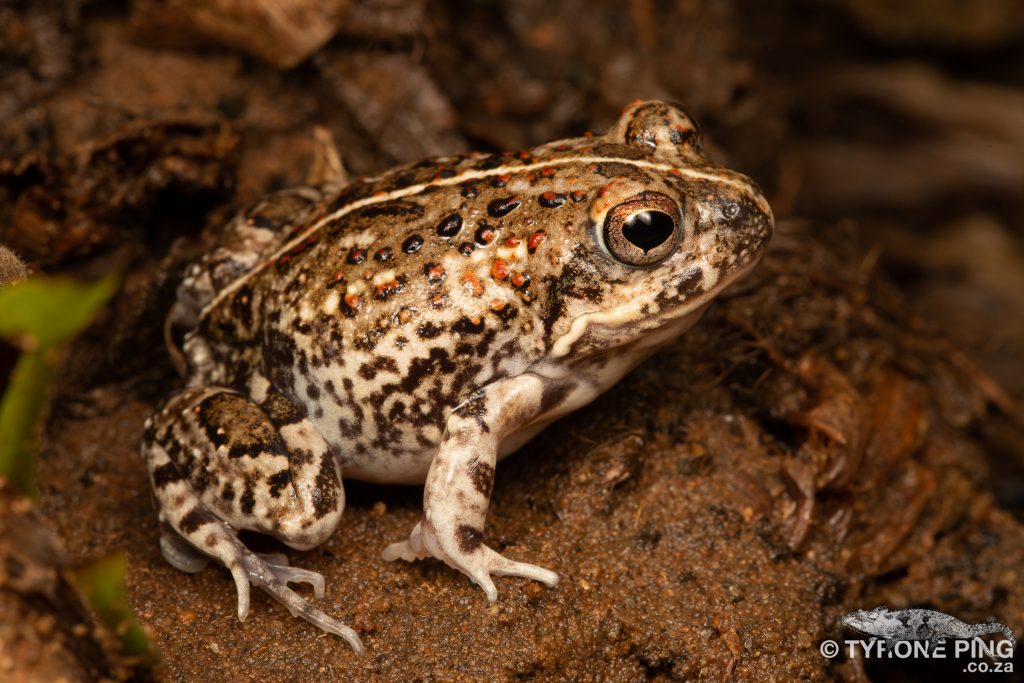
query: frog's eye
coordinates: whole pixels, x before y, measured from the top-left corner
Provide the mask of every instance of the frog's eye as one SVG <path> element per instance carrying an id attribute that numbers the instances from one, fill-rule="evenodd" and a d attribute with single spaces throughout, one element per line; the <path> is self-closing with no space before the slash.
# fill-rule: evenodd
<path id="1" fill-rule="evenodd" d="M 683 233 L 680 209 L 674 201 L 665 195 L 653 192 L 644 192 L 612 208 L 605 219 L 603 230 L 604 243 L 613 257 L 624 264 L 634 266 L 650 266 L 662 261 L 674 252 L 680 241 Z"/>

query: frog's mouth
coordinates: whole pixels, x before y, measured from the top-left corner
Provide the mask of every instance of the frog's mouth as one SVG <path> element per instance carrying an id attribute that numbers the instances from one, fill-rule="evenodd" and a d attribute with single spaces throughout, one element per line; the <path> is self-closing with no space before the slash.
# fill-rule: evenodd
<path id="1" fill-rule="evenodd" d="M 649 336 L 641 345 L 652 350 L 668 340 L 681 334 L 699 319 L 707 305 L 729 286 L 749 274 L 760 261 L 760 256 L 742 268 L 717 279 L 706 291 L 685 305 L 675 306 L 664 312 L 653 315 L 643 315 L 644 302 L 634 302 L 608 310 L 598 310 L 583 313 L 575 319 L 567 332 L 553 342 L 549 356 L 552 358 L 561 358 L 569 355 L 578 342 L 591 333 L 601 338 L 603 347 L 607 349 L 627 344 Z"/>

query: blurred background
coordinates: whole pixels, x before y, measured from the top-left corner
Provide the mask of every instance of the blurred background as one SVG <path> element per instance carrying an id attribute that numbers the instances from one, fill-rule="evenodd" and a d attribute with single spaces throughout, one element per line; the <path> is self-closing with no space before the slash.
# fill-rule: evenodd
<path id="1" fill-rule="evenodd" d="M 1024 520 L 1024 154 L 1024 15 L 1019 0 L 906 0 L 793 0 L 769 3 L 752 0 L 449 0 L 137 0 L 133 2 L 1 0 L 0 16 L 0 241 L 34 271 L 90 278 L 117 271 L 124 280 L 101 340 L 80 353 L 65 380 L 85 389 L 120 381 L 149 401 L 165 392 L 170 374 L 159 329 L 183 262 L 231 214 L 270 190 L 302 183 L 312 156 L 314 126 L 330 130 L 351 174 L 368 175 L 402 162 L 466 151 L 515 150 L 609 126 L 625 103 L 636 98 L 677 101 L 700 121 L 710 157 L 754 177 L 765 188 L 780 226 L 776 242 L 809 232 L 854 260 L 865 276 L 893 283 L 910 312 L 906 326 L 923 341 L 950 338 L 952 362 L 969 374 L 987 399 L 990 418 L 969 426 L 990 463 L 989 488 L 1001 506 Z M 15 351 L 0 344 L 0 390 L 14 364 Z M 19 268 L 0 258 L 0 276 Z"/>

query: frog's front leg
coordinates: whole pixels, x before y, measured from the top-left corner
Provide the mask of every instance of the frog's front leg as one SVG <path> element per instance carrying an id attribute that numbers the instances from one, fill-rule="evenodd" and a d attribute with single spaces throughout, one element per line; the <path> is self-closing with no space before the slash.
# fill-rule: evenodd
<path id="1" fill-rule="evenodd" d="M 532 373 L 491 383 L 479 390 L 455 409 L 449 417 L 439 449 L 432 462 L 425 485 L 423 518 L 414 528 L 408 540 L 390 545 L 382 553 L 386 561 L 401 559 L 409 561 L 431 556 L 464 573 L 484 590 L 489 601 L 494 603 L 498 594 L 490 575 L 521 576 L 554 586 L 559 578 L 554 572 L 529 564 L 506 559 L 483 543 L 484 525 L 490 497 L 497 454 L 503 439 L 526 427 L 541 416 L 544 407 L 545 379 Z"/>
<path id="2" fill-rule="evenodd" d="M 314 607 L 284 584 L 301 581 L 312 585 L 318 598 L 323 596 L 324 579 L 317 573 L 289 566 L 283 555 L 255 555 L 238 539 L 236 529 L 248 529 L 270 534 L 296 549 L 308 549 L 325 541 L 338 525 L 345 502 L 337 461 L 327 442 L 285 397 L 271 390 L 260 405 L 233 390 L 217 387 L 192 387 L 173 397 L 147 424 L 143 447 L 163 531 L 160 544 L 165 557 L 173 566 L 186 571 L 199 571 L 209 556 L 227 566 L 237 585 L 239 619 L 244 619 L 248 611 L 250 582 L 268 592 L 293 614 L 346 639 L 360 653 L 363 648 L 356 632 Z"/>

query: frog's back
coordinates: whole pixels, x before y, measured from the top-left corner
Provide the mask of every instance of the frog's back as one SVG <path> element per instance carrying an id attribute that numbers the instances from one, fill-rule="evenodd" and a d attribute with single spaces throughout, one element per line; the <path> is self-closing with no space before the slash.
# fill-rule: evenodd
<path id="1" fill-rule="evenodd" d="M 227 384 L 252 394 L 252 378 L 257 373 L 305 411 L 338 453 L 350 476 L 380 480 L 421 481 L 442 434 L 446 414 L 476 388 L 498 377 L 517 374 L 544 353 L 543 312 L 536 291 L 557 261 L 543 249 L 550 235 L 572 230 L 585 193 L 558 192 L 556 173 L 516 172 L 529 160 L 515 157 L 466 157 L 434 160 L 398 169 L 381 178 L 355 182 L 308 213 L 306 220 L 283 230 L 284 237 L 262 251 L 259 261 L 218 293 L 199 321 L 193 355 L 216 358 L 202 382 Z"/>
<path id="2" fill-rule="evenodd" d="M 257 375 L 302 408 L 335 449 L 347 471 L 356 478 L 415 482 L 423 477 L 442 434 L 446 415 L 475 389 L 500 378 L 518 375 L 546 356 L 578 315 L 567 303 L 582 311 L 616 307 L 615 282 L 632 277 L 628 271 L 602 272 L 574 254 L 591 240 L 595 213 L 616 196 L 616 185 L 695 196 L 728 178 L 720 168 L 702 178 L 707 162 L 698 155 L 679 172 L 679 158 L 659 160 L 657 148 L 609 142 L 607 138 L 578 138 L 514 154 L 439 158 L 397 168 L 377 178 L 360 180 L 309 206 L 266 247 L 243 274 L 218 291 L 199 322 L 195 356 L 213 360 L 199 382 L 228 384 L 252 394 Z"/>

